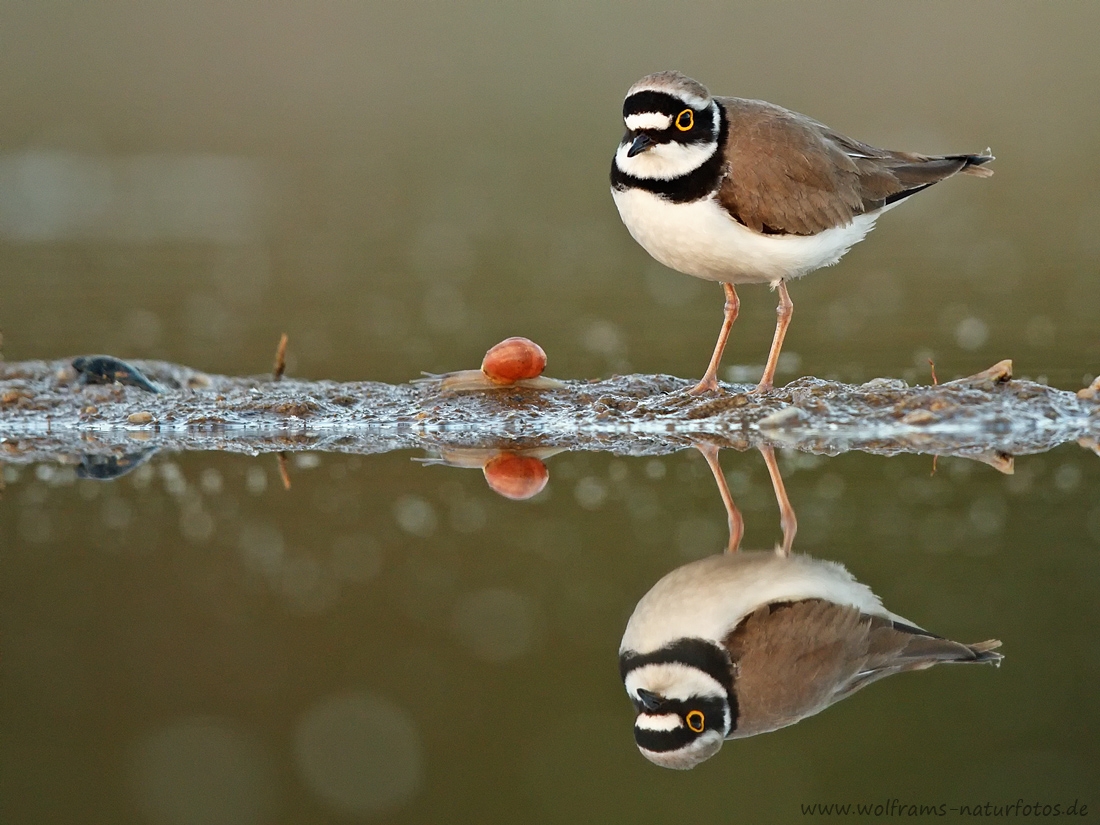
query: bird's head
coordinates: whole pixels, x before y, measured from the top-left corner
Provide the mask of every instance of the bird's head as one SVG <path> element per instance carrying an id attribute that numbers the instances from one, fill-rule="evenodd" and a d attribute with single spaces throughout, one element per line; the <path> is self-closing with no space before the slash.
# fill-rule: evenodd
<path id="1" fill-rule="evenodd" d="M 623 105 L 623 116 L 626 132 L 616 152 L 615 162 L 621 171 L 633 177 L 651 179 L 672 179 L 690 173 L 711 158 L 717 149 L 720 124 L 718 106 L 701 84 L 677 72 L 662 72 L 644 77 L 629 89 Z"/>

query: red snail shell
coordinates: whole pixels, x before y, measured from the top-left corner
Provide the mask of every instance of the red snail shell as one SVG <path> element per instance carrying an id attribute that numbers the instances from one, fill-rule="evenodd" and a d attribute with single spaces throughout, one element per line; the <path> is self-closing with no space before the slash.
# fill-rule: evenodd
<path id="1" fill-rule="evenodd" d="M 533 456 L 522 456 L 507 452 L 502 452 L 484 464 L 483 471 L 487 483 L 497 494 L 513 500 L 526 500 L 536 495 L 546 486 L 549 476 L 548 469 L 542 460 Z"/>
<path id="2" fill-rule="evenodd" d="M 547 359 L 545 352 L 538 344 L 524 337 L 511 337 L 497 344 L 488 350 L 483 360 L 481 368 L 483 373 L 492 381 L 503 384 L 509 384 L 520 380 L 536 378 L 542 373 L 546 365 Z"/>
<path id="3" fill-rule="evenodd" d="M 540 346 L 529 339 L 521 337 L 512 337 L 502 341 L 488 350 L 483 360 L 481 370 L 463 370 L 429 378 L 440 378 L 440 389 L 447 393 L 501 390 L 515 387 L 530 390 L 555 390 L 564 389 L 566 385 L 561 381 L 541 375 L 547 360 L 545 352 Z"/>

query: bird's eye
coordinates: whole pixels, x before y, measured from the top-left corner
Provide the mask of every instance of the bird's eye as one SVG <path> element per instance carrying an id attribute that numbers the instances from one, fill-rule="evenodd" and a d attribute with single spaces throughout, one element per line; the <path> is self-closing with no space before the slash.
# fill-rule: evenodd
<path id="1" fill-rule="evenodd" d="M 686 132 L 692 129 L 694 124 L 694 115 L 693 110 L 689 108 L 682 111 L 677 117 L 675 123 L 678 130 Z"/>
<path id="2" fill-rule="evenodd" d="M 703 713 L 698 710 L 692 710 L 685 717 L 688 726 L 693 732 L 700 733 L 703 731 L 705 723 L 705 718 Z"/>

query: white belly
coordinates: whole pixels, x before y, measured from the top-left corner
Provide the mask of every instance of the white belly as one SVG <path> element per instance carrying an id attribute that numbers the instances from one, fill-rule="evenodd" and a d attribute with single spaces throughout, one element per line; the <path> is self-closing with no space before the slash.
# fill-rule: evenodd
<path id="1" fill-rule="evenodd" d="M 912 622 L 888 611 L 870 588 L 859 582 L 839 563 L 798 555 L 782 558 L 771 551 L 741 551 L 715 555 L 677 568 L 664 577 L 640 600 L 628 622 L 619 651 L 630 650 L 646 653 L 685 638 L 701 638 L 720 641 L 757 607 L 775 602 L 820 599 L 855 607 L 865 614 L 881 616 L 915 626 Z"/>
<path id="2" fill-rule="evenodd" d="M 834 264 L 872 229 L 877 218 L 885 209 L 857 216 L 847 225 L 826 230 L 813 236 L 794 236 L 764 235 L 751 230 L 729 217 L 713 196 L 695 202 L 673 203 L 643 190 L 611 191 L 622 220 L 635 240 L 659 262 L 680 272 L 709 280 L 734 283 L 768 283 L 774 285 L 781 281 L 800 277 L 818 268 Z"/>

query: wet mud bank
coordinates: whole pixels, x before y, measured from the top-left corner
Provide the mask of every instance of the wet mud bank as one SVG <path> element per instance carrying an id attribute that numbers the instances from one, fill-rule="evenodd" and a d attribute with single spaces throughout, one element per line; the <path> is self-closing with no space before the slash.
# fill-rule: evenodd
<path id="1" fill-rule="evenodd" d="M 629 375 L 594 381 L 563 381 L 553 390 L 516 386 L 469 392 L 449 391 L 438 376 L 400 385 L 210 375 L 180 365 L 155 361 L 124 362 L 102 355 L 70 360 L 0 363 L 0 461 L 19 463 L 50 460 L 95 465 L 164 450 L 218 450 L 248 453 L 307 450 L 371 453 L 410 448 L 439 449 L 460 448 L 605 450 L 622 454 L 662 454 L 703 442 L 739 450 L 763 443 L 829 455 L 855 449 L 884 455 L 905 452 L 967 456 L 1011 471 L 1011 455 L 1041 452 L 1071 440 L 1095 450 L 1100 433 L 1100 381 L 1076 393 L 1011 378 L 1011 362 L 1004 361 L 974 376 L 933 386 L 909 386 L 897 379 L 877 379 L 858 386 L 806 377 L 758 396 L 746 385 L 726 385 L 722 395 L 691 396 L 692 381 L 663 375 Z"/>

